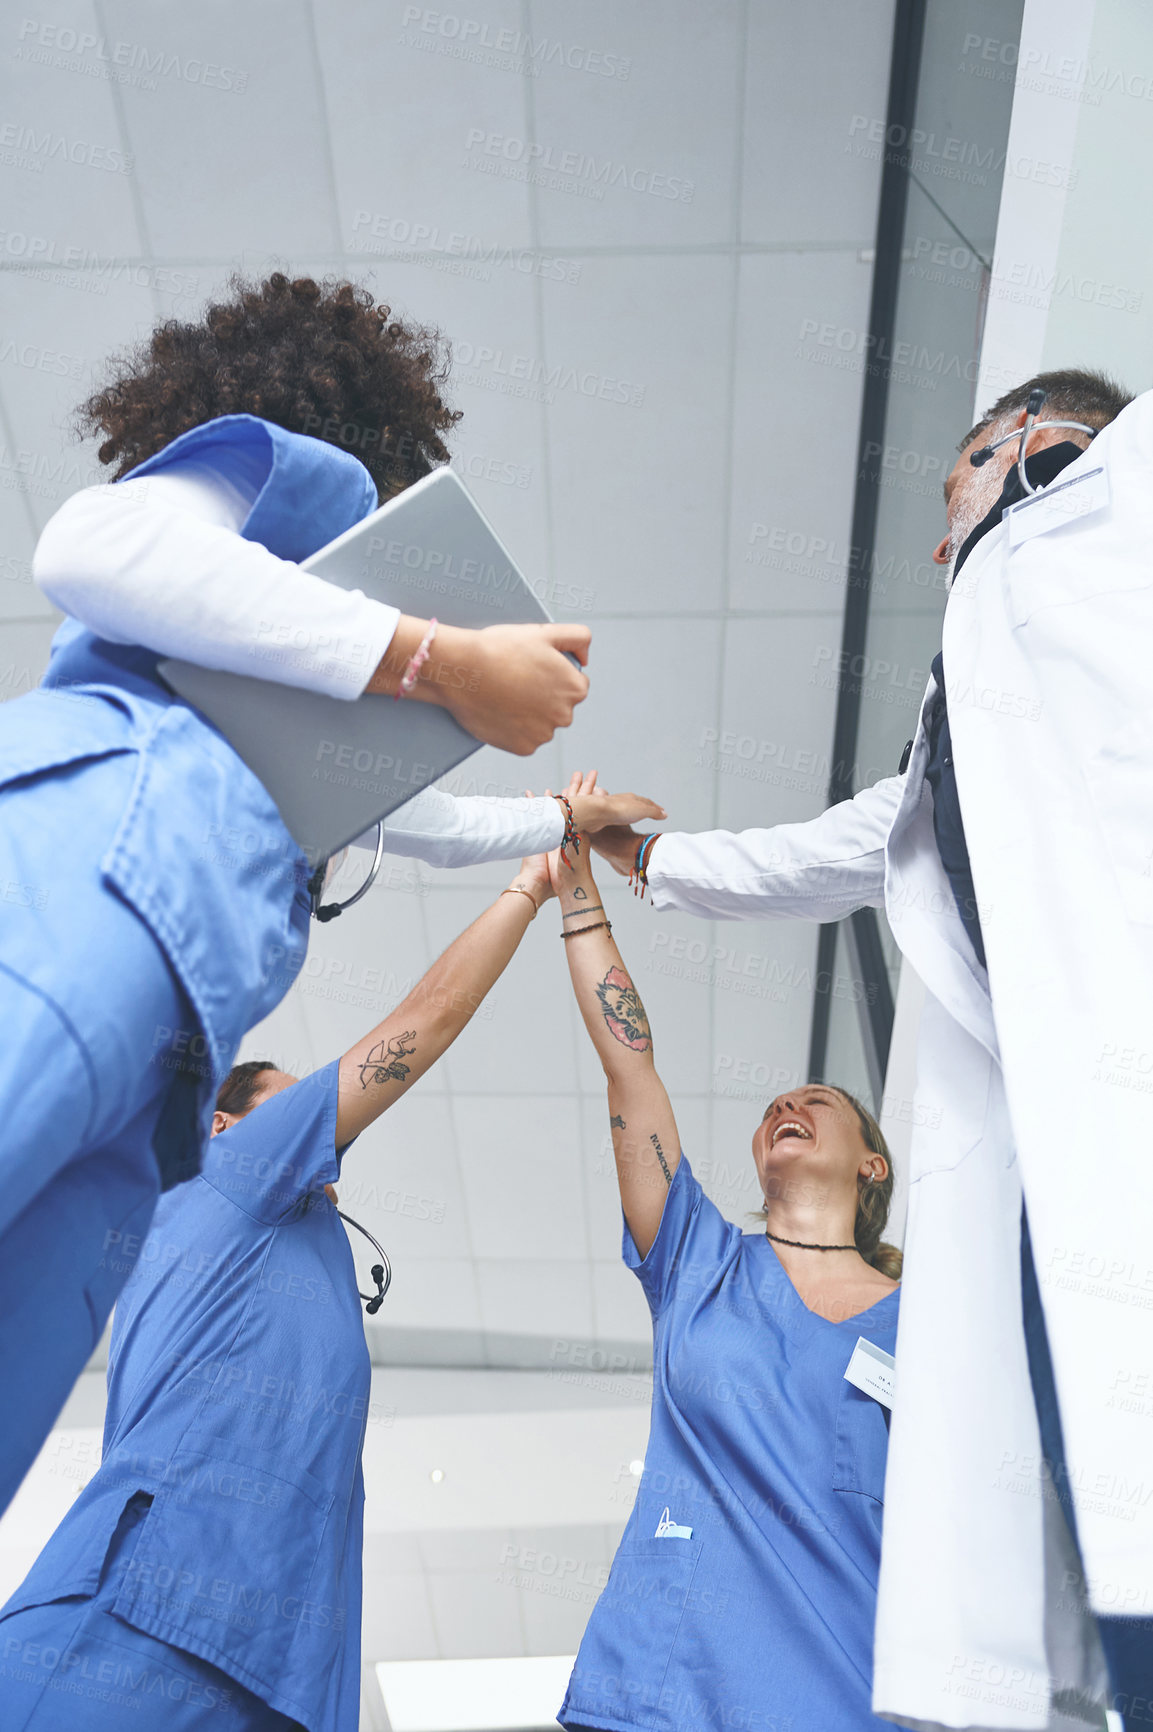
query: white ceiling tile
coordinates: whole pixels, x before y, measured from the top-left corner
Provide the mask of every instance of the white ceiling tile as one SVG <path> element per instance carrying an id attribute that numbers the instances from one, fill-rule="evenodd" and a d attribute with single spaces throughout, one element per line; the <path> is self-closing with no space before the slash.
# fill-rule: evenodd
<path id="1" fill-rule="evenodd" d="M 347 250 L 429 250 L 441 255 L 448 268 L 497 246 L 522 248 L 530 242 L 528 189 L 516 163 L 488 155 L 477 143 L 493 135 L 524 138 L 526 122 L 524 80 L 497 44 L 519 33 L 523 13 L 514 0 L 489 0 L 483 10 L 484 39 L 460 39 L 461 16 L 401 5 L 395 0 L 345 0 L 342 5 L 316 7 L 316 28 L 327 99 L 342 246 Z"/>
<path id="2" fill-rule="evenodd" d="M 3 653 L 0 657 L 0 702 L 5 702 L 20 696 L 38 685 L 48 662 L 50 644 L 57 628 L 55 624 L 49 621 L 19 619 L 3 625 Z"/>
<path id="3" fill-rule="evenodd" d="M 0 435 L 0 620 L 31 619 L 49 620 L 56 617 L 54 609 L 32 579 L 32 556 L 37 538 L 31 510 L 30 491 L 39 484 L 29 465 L 22 469 L 21 454 L 6 436 Z"/>
<path id="4" fill-rule="evenodd" d="M 427 1581 L 423 1571 L 384 1574 L 373 1569 L 369 1554 L 366 1558 L 362 1628 L 362 1652 L 366 1662 L 373 1663 L 379 1660 L 435 1658 L 441 1655 Z M 369 1535 L 366 1540 L 378 1540 L 381 1536 Z"/>
<path id="5" fill-rule="evenodd" d="M 588 1261 L 571 1261 L 560 1256 L 529 1259 L 478 1260 L 478 1281 L 484 1326 L 491 1334 L 526 1334 L 558 1340 L 587 1339 L 592 1335 L 592 1308 L 590 1271 Z"/>
<path id="6" fill-rule="evenodd" d="M 504 1551 L 513 1543 L 513 1532 L 509 1527 L 471 1530 L 432 1530 L 418 1536 L 418 1544 L 423 1568 L 430 1574 L 473 1573 L 496 1568 Z"/>
<path id="7" fill-rule="evenodd" d="M 312 922 L 308 955 L 290 994 L 299 1002 L 314 1047 L 322 1064 L 350 1049 L 390 1013 L 419 982 L 433 958 L 426 938 L 422 904 L 427 898 L 398 888 L 374 888 L 361 904 L 328 923 Z M 425 1088 L 436 1089 L 438 1080 L 434 1069 L 426 1079 Z"/>
<path id="8" fill-rule="evenodd" d="M 454 1104 L 462 1182 L 473 1233 L 474 1254 L 479 1258 L 520 1260 L 546 1257 L 571 1262 L 588 1257 L 579 1166 L 581 1156 L 577 1123 L 571 1101 L 508 1093 L 499 1095 L 457 1094 Z M 516 1080 L 515 1056 L 506 1074 L 506 1088 Z M 522 1312 L 521 1328 L 529 1321 Z"/>
<path id="9" fill-rule="evenodd" d="M 526 1094 L 553 1096 L 572 1092 L 575 1026 L 566 968 L 558 935 L 560 922 L 553 901 L 530 923 L 517 952 L 444 1060 L 455 1093 L 503 1091 L 514 1078 Z M 444 950 L 466 921 L 478 916 L 489 900 L 448 894 L 432 897 L 428 911 L 433 950 Z M 506 883 L 515 872 L 516 862 L 505 866 Z"/>
<path id="10" fill-rule="evenodd" d="M 494 1589 L 494 1571 L 491 1566 L 483 1570 L 470 1572 L 430 1573 L 425 1577 L 440 1654 L 445 1657 L 501 1656 L 510 1657 L 526 1652 L 519 1612 L 519 1595 Z"/>
<path id="11" fill-rule="evenodd" d="M 747 43 L 741 233 L 745 242 L 874 245 L 881 151 L 871 136 L 872 122 L 885 116 L 894 0 L 862 0 L 848 8 L 839 0 L 809 0 L 805 6 L 751 5 Z"/>
<path id="12" fill-rule="evenodd" d="M 716 738 L 703 743 L 706 762 L 716 781 L 719 825 L 733 830 L 804 820 L 818 815 L 826 805 L 836 694 L 835 660 L 841 641 L 836 623 L 802 616 L 777 620 L 730 621 L 727 626 L 722 710 Z"/>
<path id="13" fill-rule="evenodd" d="M 109 472 L 97 463 L 93 441 L 78 442 L 74 430 L 77 407 L 107 376 L 109 357 L 146 335 L 155 318 L 154 304 L 149 288 L 127 284 L 106 295 L 82 292 L 98 279 L 88 271 L 52 273 L 51 280 L 27 280 L 18 272 L 0 272 L 0 385 L 8 426 L 2 470 L 15 476 L 14 486 L 28 501 L 31 516 L 40 529 L 62 502 L 80 488 L 109 479 Z"/>
<path id="14" fill-rule="evenodd" d="M 812 1006 L 819 986 L 816 967 L 817 925 L 808 921 L 779 920 L 726 925 L 722 930 L 727 941 L 725 955 L 714 964 L 714 1012 L 711 1090 L 715 1097 L 743 1103 L 747 1127 L 735 1147 L 711 1145 L 708 1156 L 715 1190 L 710 1193 L 722 1208 L 724 1195 L 741 1196 L 749 1184 L 755 1186 L 749 1143 L 758 1118 L 776 1093 L 793 1083 L 807 1061 Z M 819 984 L 840 998 L 852 990 L 851 983 L 835 974 L 831 982 L 821 979 Z"/>
<path id="15" fill-rule="evenodd" d="M 594 627 L 590 695 L 577 712 L 563 742 L 566 763 L 599 771 L 601 785 L 611 791 L 628 790 L 654 799 L 669 812 L 669 827 L 692 829 L 705 827 L 711 820 L 713 774 L 703 759 L 707 729 L 715 727 L 721 669 L 721 628 L 719 620 L 673 620 L 656 616 L 641 620 L 602 619 Z M 597 875 L 611 880 L 611 868 L 600 867 Z"/>
<path id="16" fill-rule="evenodd" d="M 9 10 L 5 22 L 3 163 L 0 167 L 4 220 L 0 241 L 0 265 L 34 268 L 29 287 L 54 269 L 85 261 L 95 264 L 141 253 L 143 241 L 136 224 L 134 194 L 142 168 L 120 126 L 113 79 L 119 69 L 93 0 L 65 0 L 36 16 Z"/>
<path id="17" fill-rule="evenodd" d="M 553 385 L 547 423 L 556 579 L 578 591 L 592 591 L 591 615 L 714 612 L 723 589 L 723 539 L 726 509 L 731 307 L 735 263 L 730 256 L 641 256 L 600 257 L 587 263 L 579 297 L 550 296 L 543 305 L 544 343 Z"/>
<path id="18" fill-rule="evenodd" d="M 221 6 L 158 7 L 145 0 L 103 0 L 102 13 L 108 37 L 133 46 L 140 76 L 119 86 L 129 146 L 133 154 L 146 250 L 157 258 L 239 258 L 246 250 L 273 249 L 286 254 L 337 249 L 337 233 L 328 158 L 325 109 L 305 0 L 276 0 L 269 6 L 229 8 L 226 29 Z"/>
<path id="19" fill-rule="evenodd" d="M 674 20 L 652 0 L 622 8 L 608 0 L 584 0 L 578 11 L 561 0 L 531 0 L 527 10 L 538 48 L 539 70 L 531 89 L 536 159 L 535 188 L 542 244 L 603 246 L 686 245 L 732 240 L 737 98 L 744 49 L 740 30 L 741 10 L 718 0 L 679 9 Z M 516 150 L 516 142 L 486 143 L 477 149 Z"/>
<path id="20" fill-rule="evenodd" d="M 465 1258 L 472 1254 L 460 1183 L 452 1115 L 447 1097 L 426 1093 L 421 1082 L 366 1130 L 344 1157 L 338 1190 L 339 1207 L 379 1238 L 397 1268 L 415 1259 Z M 371 1248 L 353 1231 L 350 1240 L 360 1268 L 372 1261 Z M 461 1328 L 471 1324 L 471 1315 L 456 1319 Z"/>
<path id="21" fill-rule="evenodd" d="M 740 261 L 737 341 L 740 358 L 734 388 L 728 600 L 731 607 L 769 613 L 799 610 L 841 617 L 850 552 L 851 521 L 871 269 L 852 252 L 805 252 L 781 255 L 746 255 Z"/>
<path id="22" fill-rule="evenodd" d="M 400 1258 L 394 1269 L 394 1279 L 378 1322 L 385 1333 L 391 1327 L 435 1330 L 474 1329 L 480 1327 L 475 1268 L 470 1259 Z"/>
<path id="23" fill-rule="evenodd" d="M 574 1552 L 559 1555 L 556 1569 L 569 1571 L 565 1576 L 555 1575 L 539 1566 L 526 1584 L 519 1589 L 521 1626 L 524 1632 L 524 1651 L 530 1655 L 574 1654 L 577 1650 L 599 1592 L 598 1586 L 607 1579 L 607 1567 L 587 1561 Z"/>

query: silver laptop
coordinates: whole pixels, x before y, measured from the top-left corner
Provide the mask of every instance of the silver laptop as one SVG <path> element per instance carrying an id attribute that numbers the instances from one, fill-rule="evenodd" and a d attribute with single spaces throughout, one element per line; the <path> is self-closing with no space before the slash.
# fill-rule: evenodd
<path id="1" fill-rule="evenodd" d="M 273 796 L 287 828 L 315 866 L 474 753 L 480 744 L 439 706 L 371 694 L 349 702 L 285 685 L 169 659 L 158 664 L 165 680 L 220 730 Z M 347 590 L 357 589 L 408 614 L 472 629 L 500 623 L 546 623 L 550 617 L 460 479 L 447 468 L 439 468 L 303 562 L 303 568 Z"/>

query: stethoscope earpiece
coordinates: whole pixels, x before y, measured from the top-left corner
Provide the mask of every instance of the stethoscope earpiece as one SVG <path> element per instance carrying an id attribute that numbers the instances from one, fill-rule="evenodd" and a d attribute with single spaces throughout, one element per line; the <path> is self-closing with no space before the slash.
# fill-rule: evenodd
<path id="1" fill-rule="evenodd" d="M 354 1228 L 369 1240 L 380 1256 L 383 1262 L 374 1264 L 370 1272 L 372 1280 L 376 1283 L 377 1293 L 373 1296 L 365 1295 L 358 1290 L 359 1296 L 366 1302 L 366 1313 L 374 1316 L 381 1306 L 390 1286 L 392 1277 L 391 1263 L 384 1249 L 371 1233 L 353 1218 L 337 1208 L 336 1213 L 348 1225 Z"/>
<path id="2" fill-rule="evenodd" d="M 1030 394 L 1026 407 L 1026 420 L 1021 430 L 1014 429 L 997 440 L 971 453 L 969 460 L 972 467 L 980 467 L 987 463 L 1000 447 L 1014 439 L 1018 440 L 1017 468 L 1022 488 L 1026 495 L 1032 495 L 1040 491 L 1028 479 L 1025 468 L 1025 455 L 1028 441 L 1033 431 L 1055 428 L 1065 428 L 1082 432 L 1092 440 L 1100 430 L 1075 421 L 1060 419 L 1037 422 L 1035 418 L 1040 410 L 1047 394 L 1043 387 L 1036 387 Z"/>

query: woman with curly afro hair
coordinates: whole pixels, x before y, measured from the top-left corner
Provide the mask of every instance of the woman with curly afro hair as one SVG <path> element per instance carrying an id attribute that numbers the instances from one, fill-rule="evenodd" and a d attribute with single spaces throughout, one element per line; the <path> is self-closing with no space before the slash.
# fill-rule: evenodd
<path id="1" fill-rule="evenodd" d="M 434 334 L 394 317 L 361 287 L 274 274 L 256 285 L 238 281 L 195 322 L 166 321 L 111 371 L 80 413 L 115 481 L 77 493 L 49 521 L 34 556 L 36 581 L 65 613 L 41 687 L 0 708 L 0 877 L 20 891 L 0 899 L 0 1114 L 0 1378 L 10 1396 L 0 1449 L 0 1510 L 13 1494 L 98 1338 L 150 1222 L 158 1192 L 198 1173 L 214 1099 L 243 1035 L 278 1004 L 304 961 L 309 924 L 308 864 L 262 785 L 212 726 L 163 682 L 157 663 L 169 655 L 354 701 L 363 691 L 393 693 L 431 625 L 302 571 L 299 562 L 447 458 L 446 353 Z M 476 738 L 526 754 L 567 724 L 588 683 L 563 650 L 585 660 L 587 627 L 546 625 L 436 630 L 411 698 L 444 705 Z M 557 844 L 565 827 L 556 801 L 458 801 L 429 790 L 405 807 L 391 845 L 446 865 L 512 857 Z M 634 817 L 657 811 L 650 802 L 622 799 Z"/>

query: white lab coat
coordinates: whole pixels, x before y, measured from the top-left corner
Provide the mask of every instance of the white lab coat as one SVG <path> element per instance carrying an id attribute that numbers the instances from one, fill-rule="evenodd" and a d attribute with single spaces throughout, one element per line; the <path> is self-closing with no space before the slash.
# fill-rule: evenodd
<path id="1" fill-rule="evenodd" d="M 1134 402 L 1058 479 L 1063 483 L 1105 464 L 1112 504 L 1010 549 L 1006 524 L 987 534 L 962 566 L 945 611 L 943 655 L 956 774 L 988 962 L 987 975 L 968 944 L 934 841 L 924 716 L 936 686 L 930 681 L 906 776 L 886 780 L 811 822 L 740 835 L 670 836 L 656 848 L 649 877 L 656 906 L 731 918 L 785 915 L 833 920 L 862 905 L 884 906 L 899 946 L 929 990 L 920 1035 L 895 1409 L 892 1422 L 875 1657 L 875 1711 L 905 1725 L 1029 1729 L 1087 1724 L 1064 1716 L 1063 1691 L 1102 1691 L 1100 1658 L 1052 1491 L 1044 1485 L 1022 1327 L 1018 1222 L 1024 1193 L 1054 1365 L 1090 1604 L 1101 1615 L 1153 1617 L 1153 558 L 1153 392 Z"/>

